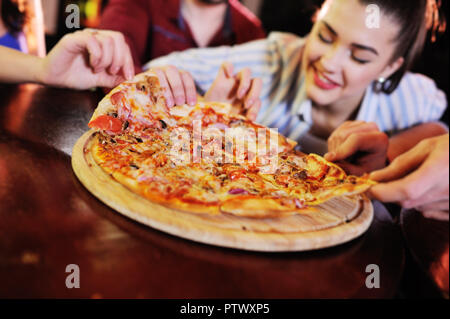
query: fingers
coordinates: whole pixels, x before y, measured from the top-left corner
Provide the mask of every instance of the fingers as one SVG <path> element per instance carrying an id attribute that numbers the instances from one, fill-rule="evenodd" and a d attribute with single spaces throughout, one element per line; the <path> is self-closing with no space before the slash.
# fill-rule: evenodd
<path id="1" fill-rule="evenodd" d="M 431 187 L 428 191 L 424 192 L 422 196 L 415 198 L 408 199 L 400 203 L 406 209 L 412 208 L 416 208 L 420 210 L 434 209 L 445 210 L 443 209 L 449 210 L 449 200 L 448 189 L 442 188 L 440 186 L 441 183 L 437 183 L 434 187 Z"/>
<path id="2" fill-rule="evenodd" d="M 389 166 L 381 170 L 370 173 L 370 179 L 380 182 L 390 181 L 398 179 L 404 176 L 410 172 L 418 167 L 425 159 L 429 153 L 421 151 L 421 149 L 416 146 L 416 147 L 409 151 L 395 158 Z"/>
<path id="3" fill-rule="evenodd" d="M 346 121 L 341 125 L 332 133 L 328 139 L 328 148 L 330 152 L 334 151 L 341 144 L 352 134 L 373 131 L 379 131 L 379 130 L 376 124 L 371 122 L 357 121 Z"/>
<path id="4" fill-rule="evenodd" d="M 447 198 L 448 199 L 444 199 L 433 202 L 430 202 L 422 205 L 416 206 L 410 206 L 413 207 L 420 211 L 429 211 L 434 210 L 447 211 L 448 214 L 449 208 L 449 199 Z"/>
<path id="5" fill-rule="evenodd" d="M 174 106 L 175 104 L 173 95 L 165 73 L 162 69 L 158 68 L 154 68 L 153 70 L 157 75 L 161 86 L 163 90 L 163 94 L 165 98 L 166 102 L 166 103 L 169 108 Z"/>
<path id="6" fill-rule="evenodd" d="M 229 78 L 233 77 L 234 71 L 234 67 L 232 63 L 228 62 L 224 62 L 219 70 L 222 71 L 225 76 Z"/>
<path id="7" fill-rule="evenodd" d="M 261 92 L 263 84 L 261 78 L 251 78 L 251 72 L 249 68 L 245 68 L 235 77 L 239 81 L 239 85 L 237 91 L 237 97 L 239 100 L 243 100 L 244 109 L 247 109 L 247 117 L 251 120 L 255 120 L 258 114 L 262 104 L 260 97 Z"/>
<path id="8" fill-rule="evenodd" d="M 247 116 L 250 120 L 255 121 L 256 119 L 262 104 L 261 100 L 258 99 L 250 108 L 247 113 Z"/>
<path id="9" fill-rule="evenodd" d="M 447 207 L 447 210 L 429 210 L 421 211 L 423 216 L 426 218 L 439 220 L 442 221 L 449 221 L 449 212 Z"/>
<path id="10" fill-rule="evenodd" d="M 245 69 L 241 70 L 237 76 L 237 80 L 239 81 L 239 84 L 237 92 L 237 98 L 241 100 L 244 99 L 244 98 L 249 90 L 252 83 L 251 78 L 251 72 L 249 68 L 243 68 Z"/>
<path id="11" fill-rule="evenodd" d="M 204 96 L 205 101 L 212 101 L 229 103 L 234 104 L 236 99 L 236 94 L 238 83 L 233 74 L 233 66 L 230 62 L 226 62 L 221 65 L 219 70 L 213 83 Z M 238 112 L 240 114 L 240 108 Z"/>
<path id="12" fill-rule="evenodd" d="M 363 175 L 366 171 L 363 167 L 349 163 L 345 162 L 338 162 L 337 164 L 348 174 L 352 175 L 359 176 Z"/>
<path id="13" fill-rule="evenodd" d="M 175 67 L 171 66 L 170 66 L 165 69 L 166 76 L 172 92 L 174 99 L 176 105 L 180 105 L 185 104 L 186 99 L 184 86 L 183 83 L 180 73 Z"/>
<path id="14" fill-rule="evenodd" d="M 433 167 L 427 166 L 423 166 L 404 178 L 398 179 L 391 182 L 375 185 L 370 191 L 371 195 L 377 199 L 386 202 L 397 202 L 403 205 L 409 200 L 422 197 L 426 193 L 432 188 L 438 179 L 438 177 L 433 174 Z"/>
<path id="15" fill-rule="evenodd" d="M 197 94 L 195 84 L 193 79 L 189 72 L 181 71 L 181 75 L 182 83 L 184 84 L 185 94 L 187 104 L 191 105 L 192 106 L 196 104 L 197 102 Z"/>
<path id="16" fill-rule="evenodd" d="M 80 33 L 86 38 L 86 45 L 89 55 L 89 63 L 95 73 L 98 73 L 107 70 L 112 75 L 117 75 L 122 68 L 125 79 L 131 79 L 134 75 L 134 66 L 131 52 L 123 36 L 120 32 L 101 30 L 86 29 Z"/>
<path id="17" fill-rule="evenodd" d="M 262 104 L 259 97 L 261 93 L 263 84 L 262 80 L 258 78 L 251 79 L 251 72 L 249 68 L 245 68 L 236 75 L 233 74 L 233 64 L 226 62 L 222 64 L 214 82 L 208 91 L 205 95 L 205 100 L 210 101 L 218 101 L 230 103 L 234 104 L 234 108 L 240 115 L 245 109 L 248 119 L 255 120 L 258 114 Z"/>
<path id="18" fill-rule="evenodd" d="M 399 156 L 387 168 L 371 173 L 370 178 L 379 181 L 389 181 L 386 183 L 381 183 L 375 186 L 371 190 L 371 194 L 376 198 L 383 201 L 400 203 L 404 208 L 423 207 L 427 207 L 436 203 L 448 201 L 449 197 L 448 192 L 449 187 L 448 172 L 448 135 L 443 137 L 428 139 L 424 140 L 407 152 Z M 445 145 L 435 144 L 441 141 L 447 142 Z"/>
<path id="19" fill-rule="evenodd" d="M 129 80 L 133 77 L 134 73 L 134 66 L 132 57 L 131 52 L 122 34 L 118 32 L 112 32 L 111 36 L 114 42 L 114 51 L 112 63 L 110 69 L 109 69 L 111 74 L 116 75 L 122 69 L 124 74 L 125 78 Z"/>
<path id="20" fill-rule="evenodd" d="M 109 67 L 108 66 L 109 73 L 113 75 L 117 74 L 120 70 L 125 61 L 125 53 L 123 49 L 122 48 L 122 43 L 123 39 L 121 39 L 117 36 L 111 36 L 111 38 L 113 42 L 113 48 L 114 46 L 113 52 L 112 61 Z"/>
<path id="21" fill-rule="evenodd" d="M 244 100 L 244 108 L 249 109 L 253 106 L 253 104 L 257 102 L 259 99 L 260 94 L 262 89 L 262 81 L 260 78 L 256 78 L 251 80 L 250 89 Z"/>
<path id="22" fill-rule="evenodd" d="M 186 103 L 194 106 L 197 102 L 197 93 L 195 85 L 194 80 L 190 74 L 186 71 L 180 70 L 173 66 L 165 66 L 167 67 L 154 68 L 154 70 L 158 76 L 160 83 L 164 90 L 164 94 L 166 101 L 168 107 L 172 107 L 175 105 L 182 105 Z"/>
<path id="23" fill-rule="evenodd" d="M 94 73 L 98 73 L 104 70 L 112 64 L 114 51 L 115 49 L 114 44 L 114 40 L 110 37 L 106 35 L 102 34 L 96 34 L 95 37 L 99 43 L 101 47 L 102 53 L 100 59 L 98 63 L 94 68 Z"/>
<path id="24" fill-rule="evenodd" d="M 335 154 L 333 154 L 351 135 L 356 134 L 368 132 L 380 132 L 376 124 L 372 122 L 356 121 L 348 121 L 345 122 L 333 132 L 330 136 L 328 140 L 328 153 L 324 155 L 326 159 L 332 161 L 339 160 L 343 158 L 335 158 Z"/>
<path id="25" fill-rule="evenodd" d="M 380 157 L 386 156 L 388 145 L 388 139 L 387 135 L 381 132 L 375 131 L 377 132 L 372 132 L 351 134 L 346 140 L 333 151 L 325 155 L 325 159 L 331 161 L 336 161 L 345 159 L 351 156 L 359 151 L 363 151 L 368 152 L 372 154 L 376 154 Z"/>
<path id="26" fill-rule="evenodd" d="M 135 71 L 134 64 L 132 56 L 131 51 L 128 45 L 126 45 L 125 62 L 123 68 L 123 73 L 127 80 L 131 80 L 133 78 Z"/>
<path id="27" fill-rule="evenodd" d="M 102 47 L 98 41 L 95 37 L 96 36 L 90 36 L 87 40 L 86 45 L 89 55 L 89 63 L 94 70 L 96 69 L 100 62 L 102 54 Z"/>

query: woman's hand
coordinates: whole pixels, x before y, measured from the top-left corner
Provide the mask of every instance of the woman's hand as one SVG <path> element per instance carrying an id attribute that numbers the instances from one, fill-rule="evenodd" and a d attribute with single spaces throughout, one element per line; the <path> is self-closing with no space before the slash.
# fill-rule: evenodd
<path id="1" fill-rule="evenodd" d="M 245 68 L 235 75 L 233 72 L 233 65 L 226 61 L 221 67 L 215 80 L 208 91 L 205 95 L 205 100 L 212 101 L 226 102 L 231 104 L 235 107 L 235 111 L 240 114 L 244 112 L 250 120 L 255 120 L 258 114 L 261 104 L 260 96 L 262 88 L 262 80 L 258 78 L 251 78 L 251 72 L 249 68 Z"/>
<path id="2" fill-rule="evenodd" d="M 61 86 L 79 89 L 86 89 L 98 86 L 105 87 L 113 87 L 127 79 L 131 79 L 134 75 L 134 68 L 131 53 L 121 33 L 113 31 L 86 29 L 85 30 L 65 35 L 42 61 L 42 67 L 38 76 L 41 83 L 49 85 Z"/>
<path id="3" fill-rule="evenodd" d="M 372 187 L 370 192 L 373 197 L 385 202 L 397 202 L 407 209 L 414 208 L 423 212 L 425 216 L 443 219 L 448 219 L 449 203 L 449 135 L 445 134 L 437 137 L 425 139 L 410 150 L 394 159 L 389 166 L 381 170 L 371 173 L 370 178 L 381 183 Z"/>
<path id="4" fill-rule="evenodd" d="M 157 67 L 150 68 L 157 74 L 161 86 L 163 89 L 167 106 L 172 107 L 176 105 L 181 105 L 185 104 L 194 105 L 197 103 L 197 93 L 194 81 L 192 75 L 186 71 L 177 69 L 176 66 L 171 66 Z"/>
<path id="5" fill-rule="evenodd" d="M 389 142 L 388 136 L 384 133 L 380 131 L 375 123 L 369 123 L 362 121 L 349 121 L 344 123 L 332 133 L 328 140 L 328 153 L 324 156 L 326 160 L 336 162 L 348 173 L 354 175 L 361 175 L 368 172 L 385 167 L 387 159 L 387 153 Z"/>
<path id="6" fill-rule="evenodd" d="M 259 98 L 263 82 L 259 79 L 252 79 L 249 68 L 244 69 L 236 75 L 233 75 L 233 66 L 229 63 L 224 63 L 221 67 L 218 74 L 211 87 L 205 95 L 205 101 L 227 102 L 233 104 L 237 109 L 238 113 L 246 112 L 248 117 L 253 120 L 255 119 L 261 106 L 261 102 Z M 197 94 L 194 80 L 191 74 L 185 70 L 180 70 L 173 66 L 153 67 L 152 69 L 158 76 L 161 86 L 164 90 L 164 94 L 168 107 L 185 104 L 194 105 L 197 103 Z"/>

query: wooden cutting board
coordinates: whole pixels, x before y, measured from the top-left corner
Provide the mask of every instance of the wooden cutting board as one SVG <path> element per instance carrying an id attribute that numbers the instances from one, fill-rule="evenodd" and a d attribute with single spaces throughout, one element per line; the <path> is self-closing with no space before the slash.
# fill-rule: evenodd
<path id="1" fill-rule="evenodd" d="M 203 243 L 232 248 L 257 251 L 299 251 L 323 248 L 340 244 L 356 238 L 367 230 L 373 218 L 373 208 L 371 202 L 364 196 L 359 195 L 335 198 L 315 207 L 309 211 L 288 217 L 259 219 L 245 218 L 226 214 L 216 215 L 197 214 L 175 210 L 150 201 L 143 197 L 132 192 L 111 178 L 94 160 L 87 150 L 92 140 L 93 131 L 88 131 L 78 140 L 73 149 L 72 156 L 72 166 L 76 175 L 81 182 L 90 192 L 107 205 L 123 215 L 156 229 L 180 237 Z"/>

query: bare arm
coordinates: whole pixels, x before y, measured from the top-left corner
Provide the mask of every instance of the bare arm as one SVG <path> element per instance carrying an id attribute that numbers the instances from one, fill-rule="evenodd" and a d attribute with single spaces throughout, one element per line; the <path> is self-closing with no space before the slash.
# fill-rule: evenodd
<path id="1" fill-rule="evenodd" d="M 49 85 L 79 89 L 86 89 L 97 86 L 104 87 L 113 87 L 126 79 L 130 79 L 134 74 L 133 61 L 128 47 L 122 35 L 118 32 L 87 29 L 64 36 L 44 59 L 22 53 L 8 48 L 0 47 L 0 54 L 2 58 L 2 66 L 0 70 L 0 81 L 10 83 L 33 82 Z"/>
<path id="2" fill-rule="evenodd" d="M 27 82 L 39 82 L 40 74 L 43 62 L 43 58 L 25 54 L 19 51 L 11 49 L 6 47 L 0 46 L 0 55 L 2 58 L 2 66 L 0 69 L 0 82 L 16 83 Z"/>

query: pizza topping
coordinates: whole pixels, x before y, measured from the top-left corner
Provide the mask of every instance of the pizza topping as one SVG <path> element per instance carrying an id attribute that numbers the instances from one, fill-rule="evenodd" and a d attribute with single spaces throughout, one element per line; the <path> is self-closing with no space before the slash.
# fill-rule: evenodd
<path id="1" fill-rule="evenodd" d="M 111 95 L 110 99 L 112 104 L 117 106 L 124 98 L 124 92 L 123 94 L 122 90 Z"/>
<path id="2" fill-rule="evenodd" d="M 234 180 L 242 178 L 245 176 L 246 172 L 244 169 L 238 169 L 240 170 L 235 170 L 230 172 L 229 174 L 230 180 Z"/>
<path id="3" fill-rule="evenodd" d="M 283 184 L 287 186 L 289 183 L 290 176 L 288 175 L 278 175 L 276 176 L 276 180 L 279 184 Z"/>
<path id="4" fill-rule="evenodd" d="M 241 124 L 245 122 L 241 119 L 234 119 L 230 121 L 230 126 L 233 127 L 241 125 Z"/>
<path id="5" fill-rule="evenodd" d="M 123 124 L 123 130 L 126 130 L 128 128 L 129 124 L 128 120 L 127 122 L 126 120 Z"/>
<path id="6" fill-rule="evenodd" d="M 167 124 L 162 120 L 159 120 L 163 129 L 166 129 L 167 128 Z"/>
<path id="7" fill-rule="evenodd" d="M 143 92 L 147 92 L 147 83 L 146 83 L 142 81 L 137 83 L 136 84 L 136 88 L 141 91 Z"/>
<path id="8" fill-rule="evenodd" d="M 90 128 L 94 128 L 108 132 L 114 133 L 118 133 L 122 131 L 122 121 L 114 117 L 107 115 L 102 115 L 87 124 Z"/>
<path id="9" fill-rule="evenodd" d="M 220 130 L 225 130 L 229 128 L 229 126 L 223 123 L 219 122 L 215 123 L 212 124 L 208 126 L 210 127 L 215 128 L 216 128 Z"/>
<path id="10" fill-rule="evenodd" d="M 130 164 L 130 168 L 131 167 L 138 170 L 139 168 L 140 167 L 134 164 Z"/>
<path id="11" fill-rule="evenodd" d="M 218 206 L 216 210 L 246 217 L 276 217 L 302 210 L 308 205 L 320 203 L 333 196 L 339 191 L 343 194 L 361 185 L 361 178 L 347 177 L 344 171 L 335 165 L 314 154 L 307 155 L 293 150 L 294 143 L 270 129 L 254 123 L 244 117 L 232 115 L 230 104 L 200 102 L 195 106 L 184 105 L 167 108 L 156 76 L 146 76 L 133 83 L 127 81 L 113 94 L 108 97 L 111 103 L 117 109 L 96 117 L 88 125 L 105 133 L 96 135 L 97 142 L 94 157 L 98 164 L 114 176 L 119 173 L 131 180 L 131 187 L 151 200 L 163 201 L 174 200 L 189 204 L 209 206 Z M 170 156 L 174 141 L 170 138 L 177 128 L 187 129 L 191 139 L 196 137 L 195 120 L 200 120 L 202 130 L 201 143 L 182 145 L 182 149 L 188 156 L 188 162 L 180 164 Z M 260 154 L 254 146 L 259 146 L 261 135 L 265 138 L 266 153 Z M 272 156 L 279 163 L 270 173 L 264 169 L 271 161 Z M 223 140 L 223 131 L 232 128 L 232 140 L 227 138 L 228 130 Z M 219 136 L 221 143 L 217 149 L 212 147 Z M 195 151 L 200 157 L 199 161 L 191 161 Z M 218 134 L 203 135 L 210 128 Z M 223 161 L 211 160 L 219 158 Z"/>
<path id="12" fill-rule="evenodd" d="M 293 177 L 298 179 L 305 180 L 306 180 L 308 176 L 306 170 L 301 170 L 301 171 L 294 174 Z"/>
<path id="13" fill-rule="evenodd" d="M 294 199 L 296 207 L 299 209 L 301 209 L 305 207 L 306 205 L 305 206 L 305 201 L 303 200 L 301 200 L 297 198 Z"/>
<path id="14" fill-rule="evenodd" d="M 234 195 L 239 195 L 237 194 L 241 195 L 246 194 L 244 195 L 248 194 L 248 191 L 245 190 L 240 188 L 235 188 L 230 190 L 229 189 L 228 193 Z"/>

